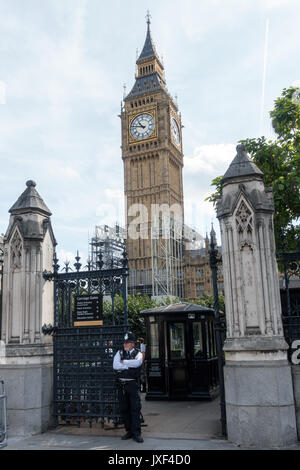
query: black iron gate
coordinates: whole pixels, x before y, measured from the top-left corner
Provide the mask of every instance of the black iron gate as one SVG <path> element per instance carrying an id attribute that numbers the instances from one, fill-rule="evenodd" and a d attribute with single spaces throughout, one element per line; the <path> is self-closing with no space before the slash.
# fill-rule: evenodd
<path id="1" fill-rule="evenodd" d="M 286 251 L 284 234 L 281 235 L 281 251 L 277 253 L 277 259 L 279 266 L 279 271 L 281 272 L 280 289 L 282 312 L 282 318 L 285 338 L 289 346 L 288 356 L 290 361 L 294 350 L 293 346 L 294 340 L 300 340 L 300 241 L 298 241 L 298 250 L 292 252 L 290 251 Z"/>
<path id="2" fill-rule="evenodd" d="M 210 257 L 210 266 L 212 274 L 213 293 L 214 301 L 214 326 L 216 334 L 216 345 L 218 360 L 218 369 L 220 389 L 220 396 L 221 426 L 223 435 L 227 437 L 226 401 L 225 397 L 224 370 L 225 359 L 223 348 L 226 335 L 226 324 L 224 312 L 220 312 L 219 307 L 218 282 L 218 269 L 222 261 L 222 256 L 218 251 L 215 242 L 214 232 L 212 227 L 209 253 Z"/>
<path id="3" fill-rule="evenodd" d="M 103 264 L 101 252 L 96 267 L 89 261 L 83 271 L 79 255 L 76 256 L 75 271 L 70 270 L 69 262 L 65 264 L 64 272 L 59 272 L 58 261 L 55 254 L 53 273 L 45 272 L 43 278 L 54 281 L 54 325 L 44 325 L 42 329 L 44 334 L 53 334 L 54 374 L 53 387 L 54 391 L 53 408 L 53 413 L 56 425 L 65 423 L 80 425 L 82 421 L 87 421 L 91 426 L 93 422 L 99 422 L 103 425 L 107 422 L 111 422 L 116 426 L 120 421 L 115 378 L 112 365 L 115 352 L 122 346 L 124 333 L 127 328 L 127 287 L 128 263 L 125 250 L 120 261 L 121 266 L 111 269 L 102 269 Z M 114 312 L 114 300 L 117 293 L 123 300 L 123 311 L 121 315 Z M 103 312 L 103 298 L 110 299 L 112 306 L 111 311 Z"/>

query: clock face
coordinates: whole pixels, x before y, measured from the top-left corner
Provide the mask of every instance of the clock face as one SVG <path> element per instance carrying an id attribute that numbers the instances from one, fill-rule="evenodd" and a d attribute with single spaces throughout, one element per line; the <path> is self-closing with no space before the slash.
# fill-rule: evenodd
<path id="1" fill-rule="evenodd" d="M 131 135 L 136 139 L 142 140 L 150 136 L 153 132 L 155 128 L 155 121 L 153 116 L 149 114 L 145 113 L 141 114 L 134 118 L 131 124 L 130 129 Z"/>
<path id="2" fill-rule="evenodd" d="M 172 134 L 176 144 L 179 145 L 180 141 L 180 134 L 179 127 L 176 120 L 173 117 L 171 120 L 171 128 Z"/>

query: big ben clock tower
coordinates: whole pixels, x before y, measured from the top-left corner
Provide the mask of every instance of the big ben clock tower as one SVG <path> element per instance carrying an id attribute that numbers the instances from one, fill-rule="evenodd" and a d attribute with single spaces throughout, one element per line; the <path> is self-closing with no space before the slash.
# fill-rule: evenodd
<path id="1" fill-rule="evenodd" d="M 150 25 L 150 15 L 147 14 L 147 31 L 145 43 L 141 53 L 136 62 L 137 68 L 134 86 L 128 95 L 124 99 L 121 113 L 122 131 L 122 157 L 124 164 L 124 186 L 126 205 L 126 228 L 136 220 L 137 230 L 142 236 L 132 237 L 127 233 L 127 248 L 130 268 L 129 291 L 134 293 L 138 291 L 153 295 L 165 294 L 170 295 L 179 295 L 174 290 L 174 283 L 171 278 L 176 279 L 179 270 L 182 256 L 181 243 L 163 240 L 164 246 L 160 246 L 160 241 L 153 242 L 151 238 L 151 209 L 154 204 L 160 205 L 164 204 L 171 208 L 174 204 L 181 208 L 183 219 L 183 194 L 182 171 L 183 165 L 181 116 L 178 110 L 178 106 L 168 92 L 165 78 L 164 67 L 157 53 L 151 36 Z M 139 212 L 135 213 L 136 204 L 142 204 L 145 209 L 143 215 Z M 154 284 L 162 284 L 160 291 L 155 291 Z"/>

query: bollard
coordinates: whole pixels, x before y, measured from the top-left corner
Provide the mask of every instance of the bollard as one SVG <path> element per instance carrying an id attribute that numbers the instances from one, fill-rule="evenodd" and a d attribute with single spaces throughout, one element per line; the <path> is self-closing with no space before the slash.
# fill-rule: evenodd
<path id="1" fill-rule="evenodd" d="M 6 394 L 5 385 L 3 380 L 0 380 L 0 448 L 5 447 L 7 444 L 7 413 L 6 398 L 7 400 Z"/>

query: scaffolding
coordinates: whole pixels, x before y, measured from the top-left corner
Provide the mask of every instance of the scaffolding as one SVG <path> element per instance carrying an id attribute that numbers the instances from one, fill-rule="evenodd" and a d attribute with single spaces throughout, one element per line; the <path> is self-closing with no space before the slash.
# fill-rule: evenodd
<path id="1" fill-rule="evenodd" d="M 128 286 L 128 293 L 135 295 L 139 294 L 151 296 L 158 299 L 171 298 L 185 298 L 184 277 L 184 255 L 187 250 L 196 250 L 203 247 L 204 241 L 203 237 L 193 229 L 183 224 L 181 220 L 177 221 L 171 216 L 163 221 L 160 217 L 151 227 L 151 269 L 129 269 Z M 97 269 L 97 262 L 99 262 L 99 255 L 102 254 L 103 269 L 109 269 L 120 266 L 122 261 L 122 254 L 126 246 L 126 230 L 117 224 L 113 228 L 106 225 L 96 226 L 94 235 L 89 242 L 89 258 L 93 269 Z"/>
<path id="2" fill-rule="evenodd" d="M 121 266 L 122 258 L 122 254 L 126 246 L 125 239 L 126 239 L 125 230 L 116 223 L 115 227 L 110 227 L 106 225 L 96 226 L 94 235 L 89 243 L 89 259 L 94 270 L 97 269 L 97 263 L 99 259 L 100 252 L 102 256 L 103 269 L 110 269 Z"/>
<path id="3" fill-rule="evenodd" d="M 184 298 L 185 294 L 184 283 L 184 260 L 183 260 L 185 249 L 187 243 L 203 243 L 203 237 L 194 230 L 182 223 L 182 220 L 176 220 L 171 216 L 166 220 L 165 218 L 163 225 L 160 217 L 158 224 L 151 227 L 151 247 L 152 269 L 152 295 L 155 297 L 171 297 Z"/>

